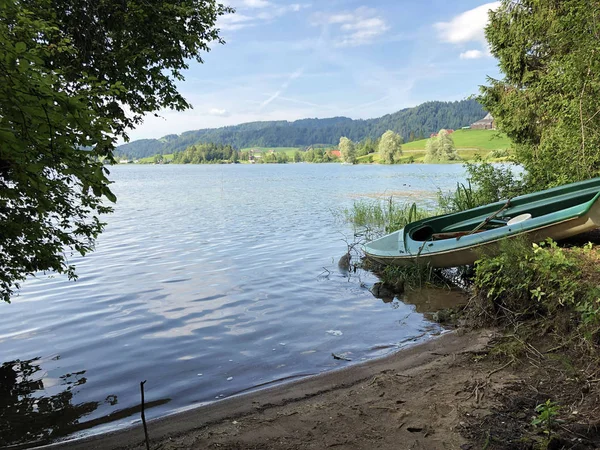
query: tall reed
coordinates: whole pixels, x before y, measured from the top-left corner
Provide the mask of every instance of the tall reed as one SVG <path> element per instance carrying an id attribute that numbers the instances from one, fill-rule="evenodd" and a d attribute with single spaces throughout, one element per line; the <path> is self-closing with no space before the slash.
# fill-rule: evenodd
<path id="1" fill-rule="evenodd" d="M 363 233 L 368 240 L 372 239 L 384 234 L 390 233 L 402 228 L 407 224 L 427 217 L 431 215 L 431 211 L 421 208 L 419 208 L 416 203 L 404 203 L 396 201 L 391 196 L 383 200 L 360 200 L 355 202 L 351 208 L 344 209 L 342 213 L 346 221 L 354 226 L 356 232 Z"/>

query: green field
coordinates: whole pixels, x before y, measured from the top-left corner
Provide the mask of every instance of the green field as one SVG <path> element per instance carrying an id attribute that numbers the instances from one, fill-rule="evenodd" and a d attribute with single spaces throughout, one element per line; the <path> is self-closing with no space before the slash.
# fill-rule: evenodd
<path id="1" fill-rule="evenodd" d="M 457 149 L 464 149 L 485 150 L 489 151 L 499 149 L 508 149 L 511 143 L 510 139 L 505 135 L 495 130 L 464 130 L 460 129 L 451 134 Z M 403 144 L 402 150 L 425 150 L 427 139 L 425 139 Z"/>
<path id="2" fill-rule="evenodd" d="M 138 163 L 145 164 L 153 164 L 155 156 L 151 156 L 147 157 L 138 159 Z M 172 160 L 174 155 L 172 154 L 166 154 L 164 155 L 163 156 L 164 160 L 168 161 Z"/>
<path id="3" fill-rule="evenodd" d="M 303 148 L 293 147 L 250 147 L 246 148 L 240 149 L 240 152 L 246 152 L 252 150 L 256 151 L 254 152 L 265 153 L 271 151 L 278 153 L 286 153 L 287 157 L 293 158 L 294 153 L 298 150 L 303 150 Z"/>
<path id="4" fill-rule="evenodd" d="M 458 154 L 461 160 L 448 162 L 451 163 L 469 161 L 474 161 L 478 155 L 479 156 L 486 159 L 491 150 L 485 150 L 470 148 L 465 149 L 458 149 Z M 425 150 L 405 150 L 403 145 L 403 154 L 400 163 L 408 163 L 412 162 L 417 163 L 423 163 L 426 154 Z M 368 162 L 369 155 L 370 157 L 371 155 L 373 163 L 379 163 L 380 157 L 378 153 L 374 153 L 374 154 L 362 156 L 356 159 L 360 163 L 364 163 Z M 500 162 L 500 159 L 496 160 Z"/>

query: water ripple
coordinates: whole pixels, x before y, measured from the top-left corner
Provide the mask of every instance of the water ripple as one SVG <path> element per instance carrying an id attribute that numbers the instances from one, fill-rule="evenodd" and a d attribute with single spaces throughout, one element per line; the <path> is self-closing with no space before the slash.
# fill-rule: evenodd
<path id="1" fill-rule="evenodd" d="M 331 353 L 348 352 L 354 361 L 379 356 L 437 331 L 413 306 L 401 303 L 390 305 L 373 298 L 366 287 L 376 281 L 369 274 L 348 278 L 338 272 L 336 261 L 347 249 L 344 239 L 352 231 L 337 223 L 332 211 L 351 205 L 355 198 L 371 198 L 384 192 L 406 191 L 407 200 L 421 194 L 426 201 L 438 187 L 451 188 L 463 175 L 460 166 L 429 166 L 351 167 L 300 164 L 287 166 L 119 166 L 111 170 L 118 202 L 94 253 L 71 260 L 78 266 L 79 280 L 73 283 L 62 277 L 29 279 L 12 305 L 0 305 L 0 364 L 15 380 L 35 374 L 29 385 L 37 388 L 31 395 L 55 396 L 68 391 L 68 401 L 59 409 L 79 424 L 59 427 L 62 434 L 80 432 L 84 424 L 103 430 L 130 424 L 139 400 L 139 381 L 146 380 L 146 398 L 152 403 L 146 417 L 151 418 L 282 381 L 345 366 L 348 362 L 333 360 Z M 341 336 L 330 335 L 328 330 L 341 330 Z M 324 267 L 331 273 L 323 277 Z"/>

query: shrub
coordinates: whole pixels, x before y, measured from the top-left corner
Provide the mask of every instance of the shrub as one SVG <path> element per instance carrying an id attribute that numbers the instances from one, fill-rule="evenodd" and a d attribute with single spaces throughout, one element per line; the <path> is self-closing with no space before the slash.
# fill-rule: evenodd
<path id="1" fill-rule="evenodd" d="M 550 239 L 540 244 L 532 244 L 525 239 L 513 239 L 501 241 L 495 253 L 482 254 L 480 259 L 475 263 L 475 276 L 474 280 L 475 296 L 488 317 L 495 321 L 535 318 L 551 319 L 561 313 L 572 314 L 575 318 L 576 328 L 589 341 L 597 344 L 600 330 L 600 298 L 598 262 L 600 258 L 600 252 L 589 243 L 582 247 L 562 248 Z"/>
<path id="2" fill-rule="evenodd" d="M 488 157 L 493 159 L 506 158 L 510 156 L 510 153 L 508 149 L 494 149 L 496 150 L 492 150 L 489 154 Z"/>
<path id="3" fill-rule="evenodd" d="M 527 191 L 523 181 L 514 171 L 512 166 L 506 165 L 499 166 L 484 162 L 479 161 L 474 163 L 465 163 L 464 167 L 467 172 L 467 183 L 457 183 L 456 191 L 446 192 L 438 191 L 438 202 L 441 210 L 446 213 L 461 211 L 521 195 Z"/>
<path id="4" fill-rule="evenodd" d="M 576 258 L 559 247 L 551 240 L 541 244 L 531 244 L 525 239 L 513 239 L 502 240 L 495 254 L 483 255 L 476 263 L 474 284 L 478 295 L 486 299 L 494 313 L 510 311 L 517 314 L 548 314 L 565 305 L 573 305 L 580 293 L 581 287 L 578 281 L 580 272 Z"/>

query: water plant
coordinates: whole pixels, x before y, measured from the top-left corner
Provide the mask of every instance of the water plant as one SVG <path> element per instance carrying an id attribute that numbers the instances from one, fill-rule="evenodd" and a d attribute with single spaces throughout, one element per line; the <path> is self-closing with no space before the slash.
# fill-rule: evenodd
<path id="1" fill-rule="evenodd" d="M 432 211 L 417 206 L 417 203 L 404 203 L 396 201 L 393 196 L 380 200 L 359 200 L 355 202 L 351 208 L 346 208 L 342 212 L 345 221 L 353 225 L 356 233 L 364 236 L 367 240 L 371 240 L 381 235 L 393 232 L 404 227 L 408 223 L 425 218 L 432 215 Z"/>
<path id="2" fill-rule="evenodd" d="M 447 278 L 443 276 L 440 269 L 436 269 L 427 264 L 420 264 L 416 263 L 406 266 L 386 266 L 382 271 L 378 273 L 380 279 L 385 285 L 394 287 L 398 290 L 399 286 L 402 290 L 409 289 L 420 288 L 431 285 L 449 287 L 450 283 Z"/>

